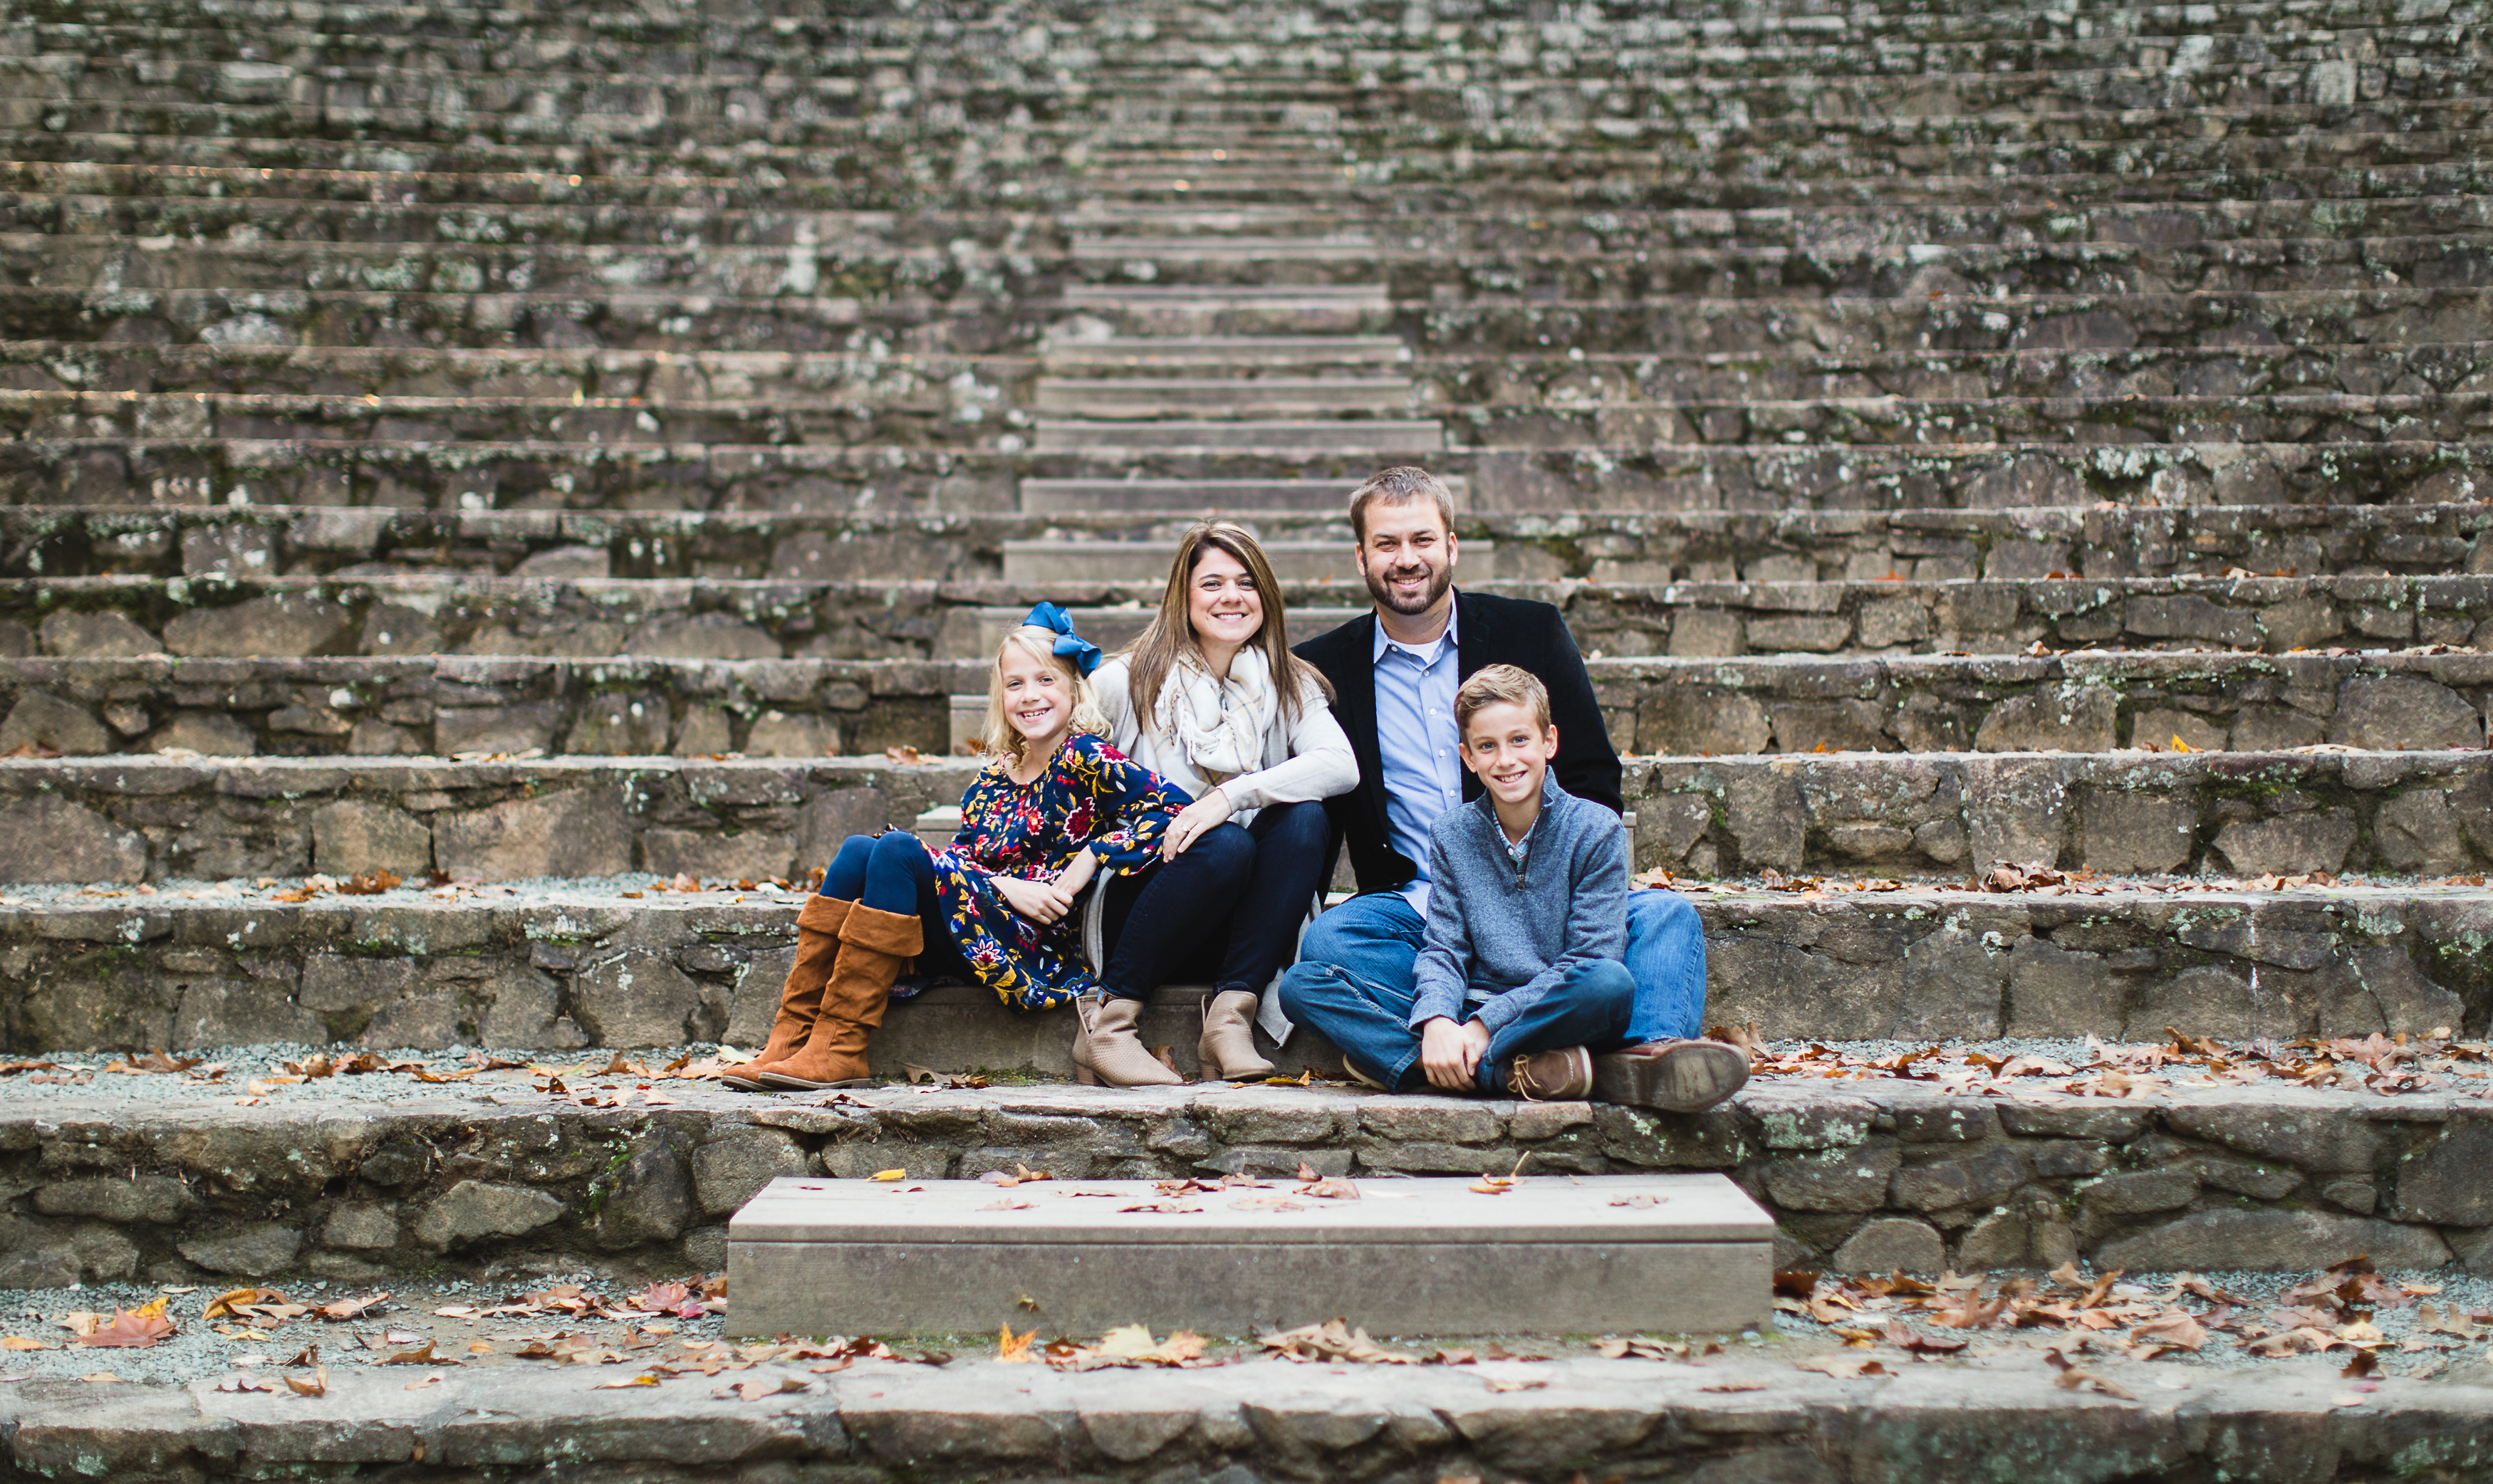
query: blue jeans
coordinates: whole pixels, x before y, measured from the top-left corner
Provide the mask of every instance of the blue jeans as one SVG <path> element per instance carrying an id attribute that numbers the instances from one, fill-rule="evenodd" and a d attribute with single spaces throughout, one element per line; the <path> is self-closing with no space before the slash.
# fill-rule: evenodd
<path id="1" fill-rule="evenodd" d="M 1293 1021 L 1313 1026 L 1389 1087 L 1417 1062 L 1417 1034 L 1411 1031 L 1409 1055 L 1397 1061 L 1389 1045 L 1370 1044 L 1365 1053 L 1343 1037 L 1359 1038 L 1376 1022 L 1367 1007 L 1399 1004 L 1405 1018 L 1416 1001 L 1414 965 L 1424 938 L 1425 922 L 1398 894 L 1370 892 L 1319 915 L 1302 943 L 1302 961 L 1281 979 L 1282 1011 Z M 1624 965 L 1634 989 L 1629 1021 L 1607 1041 L 1555 1042 L 1550 1045 L 1585 1044 L 1596 1050 L 1696 1035 L 1701 1030 L 1705 986 L 1703 938 L 1697 913 L 1684 898 L 1666 890 L 1638 890 L 1629 893 L 1629 938 Z"/>
<path id="2" fill-rule="evenodd" d="M 1297 947 L 1297 935 L 1325 870 L 1329 824 L 1321 801 L 1266 806 L 1246 826 L 1226 822 L 1206 832 L 1174 861 L 1154 863 L 1138 873 L 1104 879 L 1102 990 L 1110 995 L 1147 1000 L 1158 986 L 1177 978 L 1209 979 L 1216 991 L 1241 990 L 1261 994 Z"/>
<path id="3" fill-rule="evenodd" d="M 1413 966 L 1422 938 L 1423 921 L 1397 894 L 1364 895 L 1320 916 L 1303 945 L 1304 957 L 1280 981 L 1283 1012 L 1328 1037 L 1363 1072 L 1389 1088 L 1398 1091 L 1429 1087 L 1420 1062 L 1422 1031 L 1408 1024 L 1417 1001 Z M 1493 1032 L 1476 1073 L 1483 1092 L 1504 1092 L 1514 1060 L 1536 1053 L 1579 1044 L 1601 1052 L 1624 1045 L 1638 989 L 1622 963 L 1591 960 L 1573 972 L 1558 989 Z"/>

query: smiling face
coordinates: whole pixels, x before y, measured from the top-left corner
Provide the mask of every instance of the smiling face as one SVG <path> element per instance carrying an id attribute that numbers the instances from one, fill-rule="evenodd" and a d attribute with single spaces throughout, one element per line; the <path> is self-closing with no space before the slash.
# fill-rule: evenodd
<path id="1" fill-rule="evenodd" d="M 1052 659 L 1041 659 L 1017 643 L 1006 645 L 998 663 L 1004 717 L 1027 746 L 1048 752 L 1070 727 L 1075 702 L 1071 683 L 1064 666 Z"/>
<path id="2" fill-rule="evenodd" d="M 1534 714 L 1522 704 L 1501 701 L 1484 706 L 1472 715 L 1463 731 L 1461 757 L 1465 766 L 1481 780 L 1486 790 L 1499 803 L 1513 805 L 1539 794 L 1546 773 L 1559 747 L 1556 726 L 1536 727 Z"/>
<path id="3" fill-rule="evenodd" d="M 1427 613 L 1444 601 L 1452 582 L 1457 554 L 1456 541 L 1432 501 L 1416 499 L 1390 503 L 1379 499 L 1365 511 L 1365 533 L 1358 549 L 1358 563 L 1368 591 L 1379 606 L 1408 618 Z"/>
<path id="4" fill-rule="evenodd" d="M 1208 542 L 1199 548 L 1187 585 L 1187 619 L 1197 644 L 1207 651 L 1235 648 L 1253 638 L 1263 625 L 1264 599 L 1247 566 L 1226 550 Z"/>

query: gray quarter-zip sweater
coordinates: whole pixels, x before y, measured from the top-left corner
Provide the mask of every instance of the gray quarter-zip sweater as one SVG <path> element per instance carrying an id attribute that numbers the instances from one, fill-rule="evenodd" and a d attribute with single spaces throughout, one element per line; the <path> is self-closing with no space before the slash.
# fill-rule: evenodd
<path id="1" fill-rule="evenodd" d="M 1553 771 L 1544 778 L 1541 813 L 1524 839 L 1519 857 L 1511 849 L 1488 794 L 1441 814 L 1431 828 L 1427 868 L 1433 886 L 1416 975 L 1417 1000 L 1408 1024 L 1442 1016 L 1460 1022 L 1465 1001 L 1478 1002 L 1476 1017 L 1495 1031 L 1557 987 L 1574 967 L 1589 960 L 1622 960 L 1626 943 L 1626 894 L 1630 888 L 1626 833 L 1618 816 L 1603 805 L 1572 795 L 1560 787 Z"/>

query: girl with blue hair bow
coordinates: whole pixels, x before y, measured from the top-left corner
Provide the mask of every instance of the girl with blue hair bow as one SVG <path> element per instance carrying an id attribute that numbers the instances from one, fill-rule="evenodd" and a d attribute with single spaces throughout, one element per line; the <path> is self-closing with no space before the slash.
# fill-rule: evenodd
<path id="1" fill-rule="evenodd" d="M 1099 870 L 1131 873 L 1156 859 L 1168 822 L 1192 800 L 1105 742 L 1106 724 L 1088 681 L 1101 651 L 1078 636 L 1063 608 L 1042 602 L 1001 642 L 990 678 L 985 748 L 992 759 L 963 795 L 961 826 L 949 847 L 933 854 L 909 831 L 849 837 L 826 869 L 820 892 L 800 912 L 798 948 L 769 1041 L 753 1060 L 726 1070 L 725 1081 L 751 1090 L 856 1085 L 867 1079 L 867 1040 L 880 1025 L 894 983 L 915 958 L 921 973 L 979 981 L 1017 1010 L 1043 1010 L 1067 1004 L 1096 986 L 1083 957 L 1075 901 Z"/>

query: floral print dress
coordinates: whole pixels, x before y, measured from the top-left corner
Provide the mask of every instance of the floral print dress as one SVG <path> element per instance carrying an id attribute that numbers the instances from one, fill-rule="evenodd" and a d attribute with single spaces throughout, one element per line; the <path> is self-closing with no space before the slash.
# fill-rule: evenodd
<path id="1" fill-rule="evenodd" d="M 962 798 L 962 824 L 950 846 L 934 856 L 936 887 L 946 932 L 979 980 L 1015 1010 L 1042 1010 L 1062 1006 L 1096 987 L 1082 951 L 1080 909 L 1047 926 L 1017 914 L 990 883 L 994 876 L 1051 880 L 1087 848 L 1100 856 L 1099 878 L 1139 870 L 1155 859 L 1169 820 L 1192 799 L 1095 734 L 1075 733 L 1065 739 L 1043 772 L 1030 784 L 1015 784 L 1002 758 L 981 772 Z"/>

